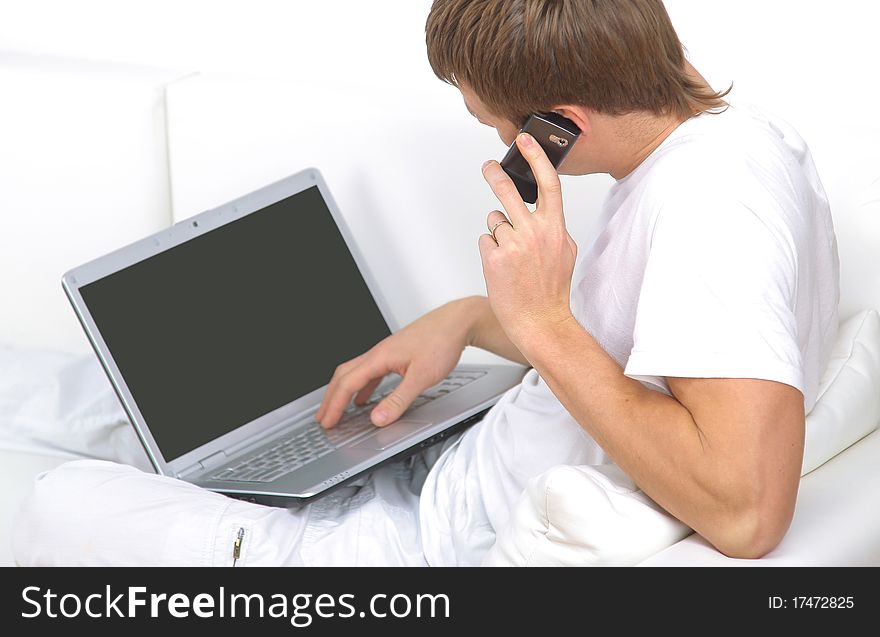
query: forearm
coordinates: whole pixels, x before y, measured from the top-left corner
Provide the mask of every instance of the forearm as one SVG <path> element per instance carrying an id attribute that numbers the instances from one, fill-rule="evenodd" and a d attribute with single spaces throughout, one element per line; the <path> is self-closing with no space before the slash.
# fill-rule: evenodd
<path id="1" fill-rule="evenodd" d="M 481 296 L 471 296 L 460 300 L 470 324 L 467 344 L 485 350 L 514 362 L 524 365 L 529 366 L 529 362 L 526 358 L 508 337 L 491 308 L 487 297 Z"/>
<path id="2" fill-rule="evenodd" d="M 607 354 L 589 333 L 573 319 L 540 334 L 523 347 L 533 365 L 560 401 L 574 418 L 639 486 L 648 495 L 675 516 L 693 528 L 721 550 L 737 552 L 741 538 L 749 538 L 753 529 L 745 528 L 753 521 L 743 513 L 752 511 L 749 493 L 736 489 L 746 478 L 737 474 L 742 469 L 733 465 L 705 439 L 691 413 L 676 399 L 646 388 L 641 383 L 625 376 L 619 364 Z"/>

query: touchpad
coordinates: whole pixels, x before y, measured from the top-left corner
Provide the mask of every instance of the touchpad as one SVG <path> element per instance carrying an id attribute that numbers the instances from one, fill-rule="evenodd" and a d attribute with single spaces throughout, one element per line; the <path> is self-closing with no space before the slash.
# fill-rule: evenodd
<path id="1" fill-rule="evenodd" d="M 431 420 L 417 419 L 404 417 L 383 428 L 379 428 L 372 434 L 360 440 L 349 448 L 362 449 L 366 448 L 376 450 L 383 450 L 414 435 L 433 424 Z"/>

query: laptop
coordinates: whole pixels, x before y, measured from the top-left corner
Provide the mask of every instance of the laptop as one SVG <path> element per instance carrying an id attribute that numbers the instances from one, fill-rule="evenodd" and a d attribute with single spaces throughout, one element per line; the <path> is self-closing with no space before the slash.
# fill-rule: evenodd
<path id="1" fill-rule="evenodd" d="M 419 396 L 399 420 L 381 429 L 371 425 L 369 412 L 402 378 L 394 373 L 384 377 L 365 406 L 350 404 L 338 426 L 325 431 L 313 418 L 337 365 L 361 354 L 399 328 L 318 170 L 313 167 L 68 271 L 62 278 L 63 287 L 156 472 L 234 497 L 281 507 L 320 496 L 380 465 L 436 443 L 478 422 L 503 393 L 520 382 L 526 369 L 517 365 L 459 364 L 448 377 Z"/>

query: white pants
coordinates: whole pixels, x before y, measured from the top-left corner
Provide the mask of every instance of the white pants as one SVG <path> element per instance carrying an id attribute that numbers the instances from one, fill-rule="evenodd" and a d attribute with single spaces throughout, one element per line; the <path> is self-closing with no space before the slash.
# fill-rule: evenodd
<path id="1" fill-rule="evenodd" d="M 40 476 L 18 516 L 13 534 L 13 550 L 18 565 L 232 566 L 235 540 L 244 529 L 237 566 L 425 565 L 419 527 L 419 492 L 430 468 L 440 454 L 440 444 L 406 460 L 389 464 L 313 503 L 286 509 L 263 506 L 232 499 L 175 479 L 147 473 L 125 465 L 99 460 L 74 460 Z"/>

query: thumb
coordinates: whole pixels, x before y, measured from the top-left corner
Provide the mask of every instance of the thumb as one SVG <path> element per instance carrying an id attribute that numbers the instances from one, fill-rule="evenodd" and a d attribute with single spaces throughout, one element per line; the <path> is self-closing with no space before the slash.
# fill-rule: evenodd
<path id="1" fill-rule="evenodd" d="M 578 246 L 574 239 L 573 238 L 569 232 L 568 237 L 569 245 L 570 245 L 572 252 L 572 253 L 576 258 L 578 251 Z"/>
<path id="2" fill-rule="evenodd" d="M 384 426 L 397 420 L 427 385 L 416 380 L 412 374 L 408 374 L 401 381 L 390 394 L 389 394 L 375 407 L 371 413 L 372 422 L 377 426 Z"/>

